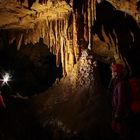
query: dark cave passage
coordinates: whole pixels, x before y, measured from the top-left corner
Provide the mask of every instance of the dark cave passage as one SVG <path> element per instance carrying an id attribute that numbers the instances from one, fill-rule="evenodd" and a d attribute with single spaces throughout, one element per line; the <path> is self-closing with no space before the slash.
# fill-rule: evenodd
<path id="1" fill-rule="evenodd" d="M 10 73 L 12 77 L 12 81 L 8 84 L 10 84 L 10 92 L 18 92 L 22 95 L 27 96 L 31 96 L 35 94 L 37 94 L 43 91 L 48 89 L 54 83 L 57 77 L 60 80 L 62 77 L 62 64 L 59 65 L 59 67 L 56 67 L 56 56 L 52 54 L 49 50 L 46 45 L 44 45 L 42 40 L 40 38 L 40 42 L 35 44 L 36 45 L 31 44 L 27 45 L 22 45 L 21 49 L 18 52 L 17 50 L 15 46 L 16 46 L 16 42 L 14 42 L 8 47 L 1 49 L 0 54 L 0 61 L 1 71 L 5 71 Z"/>
<path id="2" fill-rule="evenodd" d="M 9 86 L 6 85 L 2 87 L 2 93 L 6 106 L 6 110 L 0 110 L 0 125 L 1 123 L 0 132 L 0 139 L 3 140 L 11 139 L 18 140 L 41 140 L 46 139 L 51 140 L 50 135 L 52 134 L 45 130 L 40 126 L 38 125 L 37 120 L 33 118 L 33 114 L 29 110 L 31 105 L 30 100 L 18 99 L 12 97 L 11 95 L 18 93 L 23 96 L 30 96 L 41 93 L 51 87 L 57 78 L 60 80 L 62 77 L 62 64 L 60 64 L 58 68 L 56 65 L 56 56 L 52 54 L 49 50 L 46 45 L 43 44 L 42 39 L 40 39 L 40 42 L 33 45 L 34 44 L 23 45 L 19 51 L 17 51 L 16 42 L 10 45 L 5 40 L 1 40 L 4 47 L 0 49 L 0 74 L 6 72 L 10 73 L 12 77 L 12 81 L 8 82 Z"/>
<path id="3" fill-rule="evenodd" d="M 1 19 L 0 24 L 0 77 L 3 72 L 11 73 L 12 81 L 8 82 L 9 85 L 2 86 L 2 96 L 6 105 L 6 110 L 0 110 L 0 140 L 93 140 L 116 140 L 117 136 L 113 132 L 111 127 L 112 113 L 112 91 L 108 89 L 111 79 L 110 65 L 114 56 L 118 50 L 127 60 L 133 72 L 140 72 L 140 65 L 136 62 L 140 62 L 140 42 L 139 38 L 140 34 L 140 29 L 135 19 L 127 13 L 120 11 L 120 7 L 115 8 L 112 4 L 105 0 L 98 1 L 92 0 L 39 0 L 35 2 L 35 0 L 18 0 L 15 2 L 26 1 L 21 5 L 10 0 L 6 0 L 4 3 L 0 2 L 0 15 Z M 138 2 L 137 9 L 140 7 Z M 114 0 L 118 4 L 118 0 Z M 89 51 L 90 45 L 92 49 Z M 112 51 L 111 48 L 116 47 Z M 26 3 L 29 7 L 27 9 Z"/>
<path id="4" fill-rule="evenodd" d="M 100 61 L 97 62 L 98 66 L 98 69 L 100 77 L 101 83 L 105 89 L 109 89 L 108 88 L 111 78 L 111 74 L 110 65 L 102 62 Z"/>

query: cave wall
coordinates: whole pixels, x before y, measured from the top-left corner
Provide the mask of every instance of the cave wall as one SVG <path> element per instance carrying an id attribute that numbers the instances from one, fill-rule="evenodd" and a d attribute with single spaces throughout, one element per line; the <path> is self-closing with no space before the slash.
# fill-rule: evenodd
<path id="1" fill-rule="evenodd" d="M 140 45 L 139 38 L 140 33 L 139 22 L 139 16 L 138 3 L 135 1 L 118 1 L 108 0 L 97 4 L 96 9 L 96 18 L 95 25 L 93 28 L 94 33 L 98 36 L 94 36 L 94 44 L 95 44 L 100 47 L 94 47 L 95 49 L 94 50 L 98 57 L 104 61 L 109 62 L 114 59 L 119 63 L 123 63 L 127 68 L 130 73 L 135 72 L 140 70 L 139 65 L 138 67 L 137 63 L 140 59 L 139 54 L 140 56 L 140 50 L 139 43 Z"/>
<path id="2" fill-rule="evenodd" d="M 81 54 L 82 50 L 87 48 L 93 50 L 94 54 L 98 60 L 108 64 L 112 64 L 112 61 L 116 61 L 118 63 L 122 63 L 126 68 L 129 74 L 133 73 L 137 72 L 136 73 L 140 71 L 140 67 L 139 67 L 136 62 L 140 60 L 140 49 L 139 45 L 140 43 L 139 38 L 140 34 L 139 21 L 140 12 L 139 11 L 139 4 L 136 0 L 132 1 L 125 0 L 119 1 L 115 0 L 99 1 L 101 0 L 96 1 L 96 0 L 81 1 L 75 0 L 73 3 L 73 36 L 74 40 L 73 41 L 73 45 L 76 51 L 74 52 L 76 62 L 79 58 Z"/>
<path id="3" fill-rule="evenodd" d="M 138 53 L 134 61 L 130 58 L 132 54 L 135 58 L 134 52 L 139 52 L 139 38 L 138 40 L 139 32 L 139 14 L 138 3 L 135 1 L 128 1 L 126 0 L 122 1 L 110 0 L 106 1 L 86 0 L 74 0 L 60 1 L 62 0 L 54 1 L 49 0 L 43 1 L 40 0 L 33 3 L 32 10 L 29 10 L 23 6 L 22 9 L 17 1 L 13 2 L 9 0 L 10 1 L 5 1 L 5 6 L 4 4 L 5 12 L 1 12 L 1 17 L 2 21 L 0 23 L 1 31 L 1 48 L 7 46 L 7 47 L 16 40 L 16 44 L 17 50 L 20 50 L 21 45 L 23 46 L 31 43 L 34 44 L 38 42 L 42 37 L 44 43 L 56 57 L 56 64 L 59 68 L 60 63 L 62 63 L 63 71 L 63 77 L 70 73 L 73 67 L 77 62 L 81 56 L 82 50 L 87 49 L 92 50 L 97 58 L 106 63 L 111 63 L 111 59 L 115 59 L 117 62 L 131 64 L 138 59 Z M 3 9 L 3 3 L 0 4 L 1 9 Z M 45 4 L 46 5 L 41 5 L 37 3 Z M 6 21 L 6 18 L 11 19 Z M 131 53 L 133 50 L 133 54 Z"/>
<path id="4" fill-rule="evenodd" d="M 43 38 L 44 44 L 49 48 L 52 53 L 56 55 L 56 64 L 58 67 L 60 63 L 62 63 L 63 69 L 63 76 L 67 75 L 71 70 L 76 62 L 78 61 L 81 54 L 82 48 L 86 49 L 88 43 L 90 48 L 91 46 L 91 25 L 93 25 L 93 18 L 94 14 L 95 2 L 94 0 L 90 0 L 86 1 L 82 0 L 83 1 L 71 1 L 63 2 L 65 1 L 60 1 L 54 4 L 49 10 L 53 12 L 49 15 L 45 10 L 49 7 L 41 11 L 37 11 L 36 5 L 33 5 L 32 9 L 34 9 L 32 11 L 28 11 L 24 9 L 21 10 L 17 9 L 18 5 L 18 2 L 15 8 L 13 3 L 11 2 L 8 6 L 8 1 L 6 6 L 7 10 L 5 11 L 9 12 L 14 7 L 18 14 L 23 14 L 24 11 L 25 13 L 21 18 L 21 15 L 16 18 L 15 21 L 11 21 L 2 23 L 1 24 L 2 29 L 1 32 L 5 32 L 6 36 L 5 38 L 8 40 L 8 44 L 3 46 L 7 46 L 12 43 L 16 40 L 17 51 L 18 50 L 20 50 L 21 45 L 24 44 L 26 45 L 30 43 L 34 44 L 38 42 L 39 42 L 40 38 Z M 59 12 L 59 8 L 64 6 L 66 9 Z M 70 4 L 68 7 L 67 3 L 72 3 L 70 7 Z M 48 4 L 48 1 L 45 1 L 46 5 Z M 54 7 L 52 11 L 51 8 Z M 58 7 L 58 10 L 55 8 Z"/>
<path id="5" fill-rule="evenodd" d="M 66 5 L 66 3 L 62 2 L 57 5 L 58 10 L 53 10 L 57 8 L 55 6 L 52 10 L 52 13 L 49 12 L 47 13 L 43 11 L 48 9 L 47 5 L 44 9 L 41 9 L 41 11 L 36 11 L 38 7 L 37 6 L 39 5 L 35 5 L 34 11 L 27 10 L 26 8 L 22 9 L 20 8 L 18 3 L 16 2 L 10 2 L 12 3 L 7 2 L 6 9 L 5 11 L 8 13 L 7 16 L 3 15 L 0 16 L 4 19 L 3 21 L 5 22 L 1 22 L 1 48 L 9 47 L 13 42 L 17 42 L 15 44 L 17 48 L 17 50 L 20 50 L 21 45 L 23 47 L 31 43 L 36 44 L 42 37 L 44 43 L 49 49 L 52 54 L 56 55 L 56 64 L 59 68 L 59 66 L 62 60 L 63 67 L 65 67 L 64 58 L 64 49 L 68 49 L 68 47 L 64 48 L 64 47 L 66 43 L 66 32 L 68 24 L 68 20 L 69 16 L 71 10 L 69 6 Z M 17 10 L 18 16 L 17 14 L 16 19 L 12 20 L 12 16 L 14 12 L 9 11 L 13 8 L 15 9 L 12 11 Z M 64 6 L 65 10 L 60 8 L 60 7 Z M 9 18 L 9 20 L 5 20 L 4 18 Z M 63 70 L 65 75 L 65 70 Z"/>

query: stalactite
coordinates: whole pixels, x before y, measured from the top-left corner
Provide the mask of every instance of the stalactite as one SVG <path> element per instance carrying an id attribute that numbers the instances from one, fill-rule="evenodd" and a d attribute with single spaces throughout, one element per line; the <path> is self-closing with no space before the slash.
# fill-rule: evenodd
<path id="1" fill-rule="evenodd" d="M 57 36 L 56 33 L 56 28 L 55 30 L 56 26 L 56 21 L 53 21 L 53 27 L 54 39 L 54 49 L 55 47 L 53 54 L 54 52 L 54 56 L 56 54 L 57 50 L 56 37 Z"/>
<path id="2" fill-rule="evenodd" d="M 58 30 L 60 37 L 60 38 L 59 42 L 60 41 L 60 44 L 61 42 L 60 39 L 61 40 L 61 22 L 62 21 L 58 20 L 58 24 L 59 30 Z"/>
<path id="3" fill-rule="evenodd" d="M 56 55 L 56 65 L 59 66 L 61 62 L 63 66 L 63 75 L 67 75 L 66 74 L 70 69 L 71 64 L 73 66 L 75 61 L 75 57 L 77 61 L 79 58 L 79 47 L 77 47 L 77 35 L 76 18 L 75 21 L 73 31 L 71 30 L 70 44 L 66 42 L 67 38 L 68 24 L 68 18 L 70 13 L 64 13 L 60 12 L 56 14 L 58 14 L 57 19 L 52 19 L 49 17 L 44 18 L 36 17 L 40 19 L 32 23 L 32 28 L 25 30 L 17 40 L 17 49 L 20 49 L 20 47 L 23 39 L 24 44 L 26 45 L 31 43 L 34 44 L 39 42 L 40 38 L 43 38 L 43 43 L 47 45 L 47 47 L 51 50 L 49 51 L 55 55 Z M 14 38 L 13 38 L 9 41 L 12 42 L 13 42 Z M 71 1 L 71 2 L 73 6 L 73 1 Z M 75 34 L 73 37 L 73 33 Z M 72 40 L 73 38 L 73 42 Z M 73 45 L 74 43 L 74 47 Z"/>
<path id="4" fill-rule="evenodd" d="M 63 36 L 64 33 L 64 19 L 62 19 L 62 25 L 61 32 Z"/>
<path id="5" fill-rule="evenodd" d="M 94 2 L 93 8 L 94 6 L 93 12 L 93 16 L 96 21 L 96 8 L 97 0 L 92 0 L 94 1 L 93 4 Z M 93 22 L 93 24 L 94 24 L 94 23 Z"/>
<path id="6" fill-rule="evenodd" d="M 57 47 L 58 35 L 58 30 L 57 19 L 55 22 L 55 33 L 56 43 L 55 41 Z"/>
<path id="7" fill-rule="evenodd" d="M 69 3 L 72 8 L 73 6 L 73 0 L 70 0 L 70 3 Z"/>
<path id="8" fill-rule="evenodd" d="M 66 74 L 65 67 L 65 54 L 64 43 L 64 39 L 65 38 L 61 37 L 61 59 L 63 70 L 63 76 L 67 75 Z"/>
<path id="9" fill-rule="evenodd" d="M 87 42 L 88 40 L 88 24 L 87 26 L 88 20 L 88 16 L 87 5 L 87 1 L 84 1 L 84 38 Z"/>
<path id="10" fill-rule="evenodd" d="M 69 74 L 72 69 L 74 65 L 74 52 L 73 47 L 72 40 L 67 40 L 67 44 L 66 42 L 67 46 L 67 58 L 66 56 L 67 60 L 67 65 L 66 68 L 67 66 L 66 72 L 67 70 L 67 74 L 68 72 Z"/>
<path id="11" fill-rule="evenodd" d="M 63 31 L 62 33 L 63 29 L 63 21 L 64 20 L 60 19 L 60 33 L 62 37 Z"/>
<path id="12" fill-rule="evenodd" d="M 56 52 L 56 47 L 55 43 L 56 41 L 55 36 L 55 32 L 53 28 L 54 25 L 52 21 L 52 26 L 53 24 L 52 29 L 52 40 L 53 52 L 54 56 Z"/>
<path id="13" fill-rule="evenodd" d="M 69 24 L 68 26 L 68 20 L 69 19 L 65 18 L 65 35 L 66 37 L 69 26 L 68 28 Z M 70 19 L 70 16 L 69 17 Z"/>
<path id="14" fill-rule="evenodd" d="M 65 18 L 64 18 L 60 21 L 62 22 L 61 25 L 61 34 L 63 38 L 63 42 L 64 52 L 64 62 L 65 66 L 64 64 L 65 68 L 64 66 L 65 72 L 66 74 L 67 72 L 67 67 L 68 63 L 67 54 L 68 53 L 67 50 L 66 40 L 65 31 Z"/>
<path id="15" fill-rule="evenodd" d="M 53 31 L 52 36 L 52 42 L 53 52 L 54 56 L 56 54 L 56 50 L 55 39 L 55 35 Z"/>
<path id="16" fill-rule="evenodd" d="M 64 70 L 64 75 L 66 75 L 68 71 L 67 70 L 68 61 L 67 56 L 68 51 L 67 50 L 66 40 L 66 36 L 64 34 L 64 29 L 62 33 L 63 43 L 63 47 L 64 53 L 63 51 L 64 55 L 64 65 L 63 72 Z M 63 24 L 64 22 L 63 21 L 65 20 L 62 20 Z M 62 27 L 63 29 L 63 25 L 62 23 Z"/>
<path id="17" fill-rule="evenodd" d="M 56 61 L 56 65 L 58 68 L 61 62 L 61 52 L 60 47 L 61 49 L 60 45 L 56 46 L 59 48 L 57 48 L 56 57 L 57 57 Z"/>
<path id="18" fill-rule="evenodd" d="M 56 65 L 58 68 L 61 62 L 60 50 L 60 46 L 57 44 L 56 49 Z"/>
<path id="19" fill-rule="evenodd" d="M 35 30 L 26 30 L 25 35 L 24 33 L 24 38 L 25 42 L 24 40 L 25 44 L 26 45 L 32 42 L 32 38 L 33 36 L 32 35 L 34 31 Z"/>
<path id="20" fill-rule="evenodd" d="M 76 53 L 75 55 L 76 50 L 75 52 L 76 49 L 74 44 L 75 38 L 73 37 L 74 35 L 74 24 L 70 24 L 69 26 L 69 22 L 66 18 L 65 20 L 66 24 L 65 25 L 65 29 L 66 43 L 67 47 L 66 45 L 67 49 L 67 64 L 66 68 L 67 66 L 66 70 L 67 74 L 68 72 L 69 74 L 72 69 L 74 65 L 75 61 L 75 57 Z M 71 18 L 72 22 L 70 23 L 73 23 L 73 18 L 72 20 Z M 70 14 L 70 18 L 72 17 Z"/>
<path id="21" fill-rule="evenodd" d="M 60 63 L 59 62 L 59 51 L 58 38 L 58 28 L 57 19 L 55 22 L 55 38 L 56 52 L 56 65 L 58 68 Z"/>
<path id="22" fill-rule="evenodd" d="M 96 19 L 96 8 L 97 0 L 90 0 L 92 1 L 91 12 L 92 13 L 91 16 L 91 26 L 93 27 L 94 26 L 94 22 Z M 91 47 L 92 47 L 93 43 L 92 45 L 93 36 L 92 34 L 93 34 L 91 31 Z M 91 49 L 92 49 L 92 48 L 91 48 Z"/>
<path id="23" fill-rule="evenodd" d="M 52 24 L 52 29 L 53 39 L 53 43 L 54 47 L 56 43 L 56 35 L 55 28 L 56 24 L 55 26 L 55 21 L 53 19 Z"/>
<path id="24" fill-rule="evenodd" d="M 49 43 L 50 45 L 49 40 L 49 20 L 48 19 L 44 20 L 46 21 L 45 33 L 45 37 L 43 38 L 44 44 L 46 44 L 49 48 Z"/>
<path id="25" fill-rule="evenodd" d="M 8 34 L 9 40 L 9 44 L 11 44 L 16 40 L 16 36 L 15 32 L 9 32 L 9 36 Z"/>
<path id="26" fill-rule="evenodd" d="M 52 54 L 52 21 L 50 21 L 50 25 L 49 29 L 50 27 L 49 31 L 50 35 L 49 34 L 50 38 L 50 46 L 51 50 L 50 50 Z"/>
<path id="27" fill-rule="evenodd" d="M 40 36 L 40 30 L 37 26 L 37 29 L 34 29 L 33 33 L 32 31 L 32 38 L 31 42 L 34 44 L 38 42 L 39 42 Z"/>
<path id="28" fill-rule="evenodd" d="M 48 20 L 48 29 L 47 33 L 48 43 L 48 48 L 50 48 L 50 22 Z"/>
<path id="29" fill-rule="evenodd" d="M 89 39 L 88 40 L 89 44 L 88 45 L 88 49 L 91 50 L 91 0 L 88 0 L 88 25 Z"/>
<path id="30" fill-rule="evenodd" d="M 91 44 L 91 26 L 93 26 L 93 15 L 95 14 L 94 10 L 95 10 L 94 6 L 95 0 L 80 0 L 74 4 L 79 4 L 79 8 L 77 5 L 73 10 L 69 11 L 72 13 L 73 17 L 71 18 L 73 23 L 71 23 L 71 29 L 70 33 L 67 33 L 68 31 L 68 19 L 70 13 L 67 12 L 66 14 L 62 11 L 58 12 L 57 9 L 54 13 L 58 14 L 57 18 L 51 18 L 51 16 L 47 16 L 48 12 L 46 15 L 47 9 L 46 11 L 32 11 L 33 13 L 36 12 L 37 15 L 41 14 L 39 18 L 38 16 L 36 21 L 36 15 L 35 18 L 33 14 L 33 19 L 35 19 L 35 20 L 31 21 L 32 26 L 23 33 L 19 39 L 17 47 L 19 50 L 22 41 L 22 39 L 25 44 L 33 43 L 34 44 L 38 42 L 39 42 L 40 38 L 43 38 L 43 41 L 48 47 L 53 54 L 56 54 L 56 58 L 57 66 L 59 65 L 62 60 L 62 64 L 63 62 L 64 73 L 69 71 L 70 67 L 74 65 L 79 59 L 80 55 L 80 47 L 81 47 L 78 43 L 78 41 L 82 38 L 83 40 L 83 36 L 86 41 L 89 41 L 89 47 Z M 72 7 L 70 8 L 73 8 L 73 1 L 76 2 L 73 0 L 69 0 L 70 4 Z M 40 2 L 46 3 L 47 1 L 48 0 L 43 0 Z M 56 7 L 60 5 L 61 7 L 61 0 Z M 9 42 L 13 42 L 14 38 L 12 38 Z M 82 32 L 78 32 L 81 27 Z M 83 15 L 84 17 L 84 23 L 82 23 L 83 21 Z M 85 33 L 81 35 L 80 33 L 84 33 L 83 32 Z M 85 27 L 81 26 L 80 25 L 84 25 L 84 26 Z M 79 18 L 80 20 L 80 24 L 79 23 Z M 30 15 L 29 18 L 30 20 Z"/>
<path id="31" fill-rule="evenodd" d="M 20 50 L 21 44 L 22 44 L 23 34 L 20 34 L 18 38 L 17 39 L 17 50 Z"/>
<path id="32" fill-rule="evenodd" d="M 42 32 L 42 38 L 46 37 L 45 36 L 46 30 L 45 31 L 46 23 L 47 22 L 43 21 L 43 25 Z"/>
<path id="33" fill-rule="evenodd" d="M 77 12 L 75 13 L 73 13 L 73 40 L 74 50 L 74 54 L 76 59 L 76 63 L 78 61 L 79 57 L 79 48 L 77 42 L 77 31 L 76 22 L 76 18 Z"/>
<path id="34" fill-rule="evenodd" d="M 92 25 L 91 23 L 92 27 L 94 23 L 94 7 L 95 9 L 94 5 L 94 1 L 96 0 L 91 0 L 91 19 Z"/>
<path id="35" fill-rule="evenodd" d="M 85 11 L 84 10 L 84 5 L 82 5 L 82 11 L 81 13 L 83 16 Z"/>
<path id="36" fill-rule="evenodd" d="M 58 68 L 60 64 L 62 61 L 63 57 L 61 55 L 62 51 L 61 53 L 62 45 L 62 43 L 61 39 L 62 41 L 61 36 L 61 23 L 59 18 L 58 20 L 56 22 L 56 32 L 57 30 L 56 35 L 56 42 L 57 46 L 55 47 L 57 47 L 56 52 L 56 64 Z M 57 16 L 59 17 L 59 15 Z M 62 58 L 61 59 L 61 57 L 62 57 Z"/>
<path id="37" fill-rule="evenodd" d="M 49 41 L 50 43 L 49 38 L 49 23 L 48 19 L 46 19 L 46 23 L 45 32 L 44 43 L 49 47 L 50 44 Z"/>
<path id="38" fill-rule="evenodd" d="M 65 47 L 65 69 L 67 74 L 69 71 L 69 58 L 68 49 L 69 48 Z"/>

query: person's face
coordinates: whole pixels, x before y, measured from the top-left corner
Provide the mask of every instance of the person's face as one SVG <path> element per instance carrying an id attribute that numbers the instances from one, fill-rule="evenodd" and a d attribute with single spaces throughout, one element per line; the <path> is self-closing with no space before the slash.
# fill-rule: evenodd
<path id="1" fill-rule="evenodd" d="M 112 71 L 112 79 L 116 78 L 117 76 L 117 72 Z"/>

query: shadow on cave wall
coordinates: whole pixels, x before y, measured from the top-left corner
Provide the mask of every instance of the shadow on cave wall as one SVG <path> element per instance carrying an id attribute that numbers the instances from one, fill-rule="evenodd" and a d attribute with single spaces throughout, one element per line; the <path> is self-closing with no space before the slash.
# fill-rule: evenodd
<path id="1" fill-rule="evenodd" d="M 36 45 L 30 44 L 21 46 L 20 52 L 19 50 L 18 52 L 15 46 L 16 46 L 16 42 L 7 47 L 5 45 L 5 48 L 0 50 L 0 63 L 1 69 L 5 70 L 10 72 L 12 76 L 12 80 L 9 85 L 10 85 L 8 93 L 9 92 L 18 92 L 23 95 L 30 96 L 37 94 L 49 88 L 55 82 L 56 78 L 61 78 L 62 76 L 62 66 L 61 64 L 59 68 L 56 67 L 56 56 L 51 53 L 48 48 L 44 45 L 42 40 L 40 38 L 40 42 L 35 44 Z M 7 90 L 7 86 L 5 89 Z"/>
<path id="2" fill-rule="evenodd" d="M 118 48 L 120 53 L 125 57 L 129 64 L 133 72 L 139 72 L 140 70 L 140 65 L 139 65 L 136 63 L 140 61 L 140 38 L 139 40 L 140 33 L 140 29 L 134 18 L 126 13 L 118 10 L 113 7 L 110 3 L 106 1 L 102 1 L 101 3 L 97 3 L 96 8 L 96 18 L 95 23 L 93 28 L 92 28 L 94 33 L 96 33 L 102 41 L 105 41 L 101 31 L 102 29 L 102 25 L 104 28 L 104 30 L 109 39 L 110 38 L 109 36 L 110 34 L 116 44 L 116 38 L 117 35 L 118 44 L 117 43 L 116 46 L 118 45 Z M 116 35 L 116 36 L 115 36 L 114 32 L 115 30 Z"/>
<path id="3" fill-rule="evenodd" d="M 110 65 L 97 60 L 98 67 L 98 71 L 100 76 L 101 83 L 105 89 L 106 89 L 110 88 L 108 87 L 111 79 L 111 74 Z"/>

